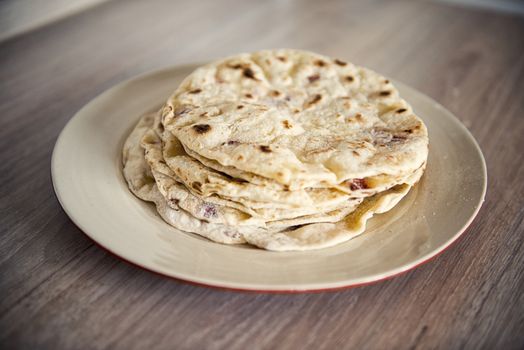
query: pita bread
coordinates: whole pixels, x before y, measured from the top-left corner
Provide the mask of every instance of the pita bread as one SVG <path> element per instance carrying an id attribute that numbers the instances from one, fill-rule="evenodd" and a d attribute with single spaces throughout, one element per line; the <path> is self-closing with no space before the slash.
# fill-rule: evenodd
<path id="1" fill-rule="evenodd" d="M 387 79 L 372 71 L 338 60 L 308 52 L 293 50 L 271 50 L 239 55 L 221 60 L 197 69 L 184 80 L 160 111 L 143 116 L 124 144 L 123 153 L 123 173 L 130 189 L 138 198 L 154 203 L 163 221 L 180 230 L 197 234 L 219 243 L 230 244 L 248 243 L 264 249 L 279 251 L 320 249 L 344 242 L 364 232 L 367 220 L 374 215 L 390 210 L 403 198 L 423 174 L 428 154 L 428 137 L 426 127 Z"/>

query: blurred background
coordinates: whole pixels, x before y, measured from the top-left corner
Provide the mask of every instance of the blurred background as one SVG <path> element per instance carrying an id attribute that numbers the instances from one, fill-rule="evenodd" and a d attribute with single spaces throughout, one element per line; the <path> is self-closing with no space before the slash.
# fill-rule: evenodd
<path id="1" fill-rule="evenodd" d="M 2 40 L 46 24 L 89 8 L 111 0 L 2 0 L 0 3 L 0 40 Z M 524 0 L 433 0 L 431 1 L 453 4 L 453 5 L 475 7 L 498 11 L 508 12 L 524 16 Z M 283 5 L 295 3 L 296 5 L 301 1 L 277 0 L 271 2 Z M 183 6 L 185 2 L 175 1 L 170 1 L 170 3 L 178 3 Z M 162 2 L 164 1 L 142 1 L 145 3 Z M 221 3 L 227 3 L 227 1 L 218 1 Z M 232 9 L 232 13 L 237 12 Z"/>

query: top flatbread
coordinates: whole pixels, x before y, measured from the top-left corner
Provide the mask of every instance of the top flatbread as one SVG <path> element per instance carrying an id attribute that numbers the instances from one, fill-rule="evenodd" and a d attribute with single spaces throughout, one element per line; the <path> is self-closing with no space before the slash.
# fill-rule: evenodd
<path id="1" fill-rule="evenodd" d="M 344 62 L 308 52 L 293 50 L 272 50 L 234 56 L 199 68 L 188 76 L 167 102 L 162 112 L 163 124 L 189 150 L 222 165 L 275 180 L 292 190 L 310 187 L 328 187 L 351 181 L 373 177 L 413 173 L 426 162 L 428 140 L 426 127 L 387 79 L 372 71 Z"/>

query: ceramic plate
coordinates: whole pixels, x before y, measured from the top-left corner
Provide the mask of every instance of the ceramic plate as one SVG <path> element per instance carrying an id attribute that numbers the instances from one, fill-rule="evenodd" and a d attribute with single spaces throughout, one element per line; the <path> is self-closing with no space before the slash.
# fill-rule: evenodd
<path id="1" fill-rule="evenodd" d="M 471 222 L 482 204 L 486 189 L 486 166 L 480 149 L 467 129 L 449 112 L 426 96 L 400 83 L 395 83 L 401 93 L 427 125 L 429 131 L 430 149 L 426 172 L 421 180 L 394 209 L 371 219 L 364 234 L 348 242 L 326 249 L 304 252 L 270 252 L 246 246 L 228 246 L 214 243 L 196 235 L 182 232 L 168 225 L 157 215 L 153 205 L 139 200 L 128 189 L 121 172 L 121 149 L 125 139 L 141 115 L 161 105 L 181 81 L 196 66 L 183 66 L 150 73 L 120 84 L 103 93 L 79 111 L 63 130 L 55 146 L 52 162 L 52 176 L 56 195 L 67 214 L 86 234 L 103 247 L 122 258 L 142 267 L 164 275 L 196 283 L 226 288 L 265 291 L 299 291 L 333 289 L 363 284 L 387 278 L 412 268 L 436 255 L 456 240 Z"/>

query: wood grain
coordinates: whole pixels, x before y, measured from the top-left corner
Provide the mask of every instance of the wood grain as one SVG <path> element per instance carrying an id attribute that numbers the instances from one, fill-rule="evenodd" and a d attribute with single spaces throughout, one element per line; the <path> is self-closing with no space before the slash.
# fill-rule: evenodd
<path id="1" fill-rule="evenodd" d="M 283 1 L 253 2 L 235 0 L 179 2 L 181 1 L 111 1 L 0 44 L 0 230 L 0 348 L 79 349 L 141 349 L 145 348 L 210 349 L 280 348 L 431 349 L 515 349 L 524 348 L 524 116 L 524 19 L 514 16 L 415 1 Z M 362 64 L 415 87 L 440 102 L 459 117 L 480 143 L 488 164 L 489 184 L 487 199 L 478 217 L 459 241 L 434 260 L 399 277 L 373 285 L 337 292 L 295 295 L 253 294 L 207 289 L 160 277 L 119 260 L 94 244 L 68 219 L 54 196 L 50 176 L 50 157 L 56 137 L 73 114 L 93 97 L 123 79 L 164 66 L 205 60 L 238 52 L 270 47 L 289 47 L 309 49 Z"/>
<path id="2" fill-rule="evenodd" d="M 2 0 L 0 3 L 0 41 L 40 27 L 81 11 L 107 0 L 47 0 L 44 2 L 37 0 Z"/>

